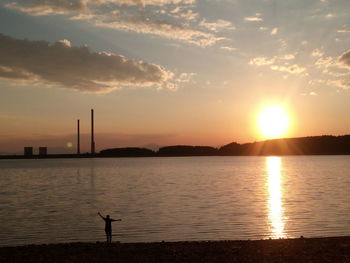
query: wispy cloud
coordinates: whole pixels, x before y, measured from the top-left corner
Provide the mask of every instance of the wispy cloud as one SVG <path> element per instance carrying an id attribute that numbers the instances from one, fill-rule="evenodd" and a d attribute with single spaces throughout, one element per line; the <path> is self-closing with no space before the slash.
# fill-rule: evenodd
<path id="1" fill-rule="evenodd" d="M 347 51 L 340 56 L 339 61 L 340 63 L 349 69 L 350 69 L 350 50 Z"/>
<path id="2" fill-rule="evenodd" d="M 324 53 L 319 49 L 314 49 L 311 54 L 313 57 L 322 57 Z"/>
<path id="3" fill-rule="evenodd" d="M 247 17 L 244 18 L 245 21 L 254 22 L 259 22 L 264 20 L 261 18 L 261 14 L 260 13 L 256 13 L 255 16 L 251 16 Z"/>
<path id="4" fill-rule="evenodd" d="M 11 1 L 3 5 L 7 8 L 13 9 L 33 15 L 37 16 L 55 14 L 65 14 L 73 12 L 88 12 L 87 7 L 87 1 L 79 0 L 72 1 L 52 0 L 30 0 L 24 1 L 18 0 L 20 1 Z"/>
<path id="5" fill-rule="evenodd" d="M 256 57 L 252 59 L 251 59 L 249 63 L 249 64 L 254 65 L 261 66 L 266 65 L 270 65 L 274 63 L 275 62 L 275 58 L 272 58 L 270 59 L 266 57 Z"/>
<path id="6" fill-rule="evenodd" d="M 318 96 L 318 94 L 316 92 L 312 91 L 307 93 L 302 93 L 299 95 L 306 96 Z"/>
<path id="7" fill-rule="evenodd" d="M 288 66 L 272 65 L 271 68 L 272 70 L 277 71 L 286 72 L 292 74 L 299 74 L 305 71 L 307 69 L 296 64 L 293 65 Z"/>
<path id="8" fill-rule="evenodd" d="M 331 19 L 335 17 L 335 14 L 329 13 L 325 15 L 326 20 L 327 19 Z"/>
<path id="9" fill-rule="evenodd" d="M 291 60 L 295 59 L 295 55 L 293 54 L 286 54 L 284 55 L 276 57 L 281 60 Z"/>
<path id="10" fill-rule="evenodd" d="M 238 50 L 237 49 L 237 48 L 229 46 L 221 46 L 220 48 L 231 52 L 234 51 Z"/>
<path id="11" fill-rule="evenodd" d="M 278 32 L 278 28 L 276 27 L 272 29 L 270 34 L 272 35 L 276 35 Z"/>
<path id="12" fill-rule="evenodd" d="M 244 19 L 245 21 L 256 22 L 263 21 L 263 19 L 259 17 L 245 17 Z"/>
<path id="13" fill-rule="evenodd" d="M 341 30 L 337 30 L 337 33 L 350 33 L 350 30 L 340 29 Z"/>
<path id="14" fill-rule="evenodd" d="M 214 22 L 207 22 L 204 18 L 199 24 L 200 26 L 212 31 L 217 32 L 223 30 L 234 30 L 235 28 L 230 21 L 225 20 L 221 19 L 218 20 Z"/>
<path id="15" fill-rule="evenodd" d="M 120 6 L 127 7 L 135 6 L 141 8 L 141 7 L 152 6 L 162 7 L 168 5 L 186 5 L 190 6 L 195 4 L 196 0 L 69 0 L 18 0 L 16 1 L 6 1 L 5 7 L 14 9 L 35 15 L 60 14 L 74 12 L 92 12 L 92 9 L 96 7 L 110 5 L 116 5 Z"/>
<path id="16" fill-rule="evenodd" d="M 275 56 L 271 58 L 265 57 L 256 57 L 250 60 L 249 64 L 259 66 L 267 66 L 269 65 L 271 70 L 276 71 L 285 72 L 291 74 L 299 74 L 307 70 L 305 69 L 307 68 L 296 65 L 298 64 L 289 65 L 289 61 L 295 59 L 295 55 L 291 54 L 287 54 L 285 55 Z"/>
<path id="17" fill-rule="evenodd" d="M 120 30 L 125 31 L 132 31 L 137 33 L 158 35 L 169 39 L 180 40 L 196 45 L 204 47 L 212 45 L 223 38 L 214 35 L 210 33 L 200 31 L 189 28 L 186 24 L 176 24 L 170 23 L 166 21 L 160 20 L 152 21 L 146 18 L 137 17 L 139 18 L 133 17 L 135 18 L 124 20 L 114 21 L 110 21 L 107 19 L 99 18 L 95 19 L 92 23 L 97 26 L 111 28 Z"/>
<path id="18" fill-rule="evenodd" d="M 193 9 L 196 3 L 196 0 L 141 0 L 77 0 L 73 1 L 51 0 L 19 0 L 15 2 L 11 1 L 5 4 L 5 7 L 13 9 L 32 15 L 40 16 L 45 15 L 66 15 L 68 19 L 75 20 L 85 20 L 96 26 L 116 29 L 122 31 L 128 31 L 143 34 L 150 34 L 173 40 L 178 40 L 203 47 L 210 46 L 223 39 L 217 36 L 213 33 L 228 27 L 234 28 L 230 22 L 223 20 L 217 20 L 216 22 L 199 25 L 196 21 L 198 14 Z M 198 28 L 205 26 L 214 32 L 204 32 Z"/>
<path id="19" fill-rule="evenodd" d="M 341 55 L 337 57 L 323 56 L 325 54 L 319 54 L 319 52 L 314 50 L 317 56 L 321 55 L 315 63 L 315 66 L 320 70 L 323 76 L 324 81 L 328 86 L 332 86 L 343 89 L 350 89 L 350 50 L 345 52 Z"/>
<path id="20" fill-rule="evenodd" d="M 53 44 L 43 41 L 37 41 L 19 40 L 0 34 L 0 78 L 10 80 L 21 80 L 29 82 L 45 84 L 47 86 L 59 86 L 84 92 L 105 93 L 124 86 L 143 87 L 155 86 L 160 87 L 166 87 L 170 81 L 175 75 L 171 72 L 166 70 L 159 65 L 128 59 L 120 55 L 102 52 L 98 53 L 90 51 L 87 47 L 73 47 L 68 40 L 59 41 Z"/>
<path id="21" fill-rule="evenodd" d="M 330 80 L 326 83 L 330 86 L 334 86 L 341 89 L 350 89 L 350 80 L 341 79 L 337 79 L 335 80 Z"/>
<path id="22" fill-rule="evenodd" d="M 330 67 L 330 66 L 334 65 L 335 59 L 331 57 L 327 56 L 329 57 L 322 57 L 318 59 L 315 63 L 315 65 L 319 67 L 319 68 L 323 67 L 324 68 Z"/>
<path id="23" fill-rule="evenodd" d="M 198 15 L 199 14 L 195 12 L 190 9 L 189 9 L 185 11 L 180 11 L 174 14 L 173 17 L 180 19 L 183 19 L 188 21 L 192 21 L 196 19 L 197 19 Z"/>

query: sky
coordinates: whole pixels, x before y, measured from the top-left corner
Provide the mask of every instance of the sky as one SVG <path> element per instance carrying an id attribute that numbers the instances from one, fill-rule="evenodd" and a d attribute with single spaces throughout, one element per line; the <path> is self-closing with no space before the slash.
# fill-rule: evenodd
<path id="1" fill-rule="evenodd" d="M 95 109 L 95 141 L 97 151 L 108 148 L 132 146 L 151 147 L 180 144 L 221 146 L 234 141 L 240 143 L 263 140 L 256 126 L 258 113 L 267 105 L 282 105 L 288 113 L 291 125 L 284 137 L 295 137 L 325 135 L 341 135 L 350 133 L 350 0 L 113 0 L 0 0 L 0 153 L 22 153 L 24 146 L 48 146 L 48 153 L 76 152 L 76 121 L 80 118 L 82 151 L 89 151 L 90 109 Z"/>

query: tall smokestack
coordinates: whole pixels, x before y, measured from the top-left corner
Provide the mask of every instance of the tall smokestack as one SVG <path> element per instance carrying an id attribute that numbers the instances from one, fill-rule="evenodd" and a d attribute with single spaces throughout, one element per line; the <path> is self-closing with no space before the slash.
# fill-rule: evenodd
<path id="1" fill-rule="evenodd" d="M 77 123 L 77 153 L 79 156 L 80 152 L 80 121 L 78 118 Z"/>
<path id="2" fill-rule="evenodd" d="M 95 154 L 95 149 L 94 134 L 94 111 L 95 110 L 91 109 L 91 154 Z"/>

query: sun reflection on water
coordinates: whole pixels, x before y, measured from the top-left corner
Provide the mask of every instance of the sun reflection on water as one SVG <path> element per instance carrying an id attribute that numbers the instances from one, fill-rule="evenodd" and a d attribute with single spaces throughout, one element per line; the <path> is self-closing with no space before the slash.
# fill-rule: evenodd
<path id="1" fill-rule="evenodd" d="M 283 208 L 282 196 L 281 181 L 282 180 L 281 165 L 282 165 L 280 157 L 267 157 L 266 162 L 267 169 L 268 175 L 268 190 L 269 198 L 268 202 L 269 212 L 270 234 L 272 238 L 279 238 L 286 237 L 286 232 L 285 234 L 284 229 L 285 223 L 283 213 L 284 209 Z"/>

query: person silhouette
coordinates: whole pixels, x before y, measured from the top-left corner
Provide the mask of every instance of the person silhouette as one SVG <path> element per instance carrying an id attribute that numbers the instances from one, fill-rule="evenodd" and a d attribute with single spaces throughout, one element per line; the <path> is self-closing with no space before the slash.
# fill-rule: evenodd
<path id="1" fill-rule="evenodd" d="M 112 225 L 111 223 L 115 221 L 121 221 L 121 219 L 113 219 L 109 217 L 111 216 L 107 215 L 105 216 L 107 217 L 103 217 L 99 211 L 98 214 L 105 222 L 105 231 L 107 239 L 107 243 L 111 243 L 112 237 Z"/>

